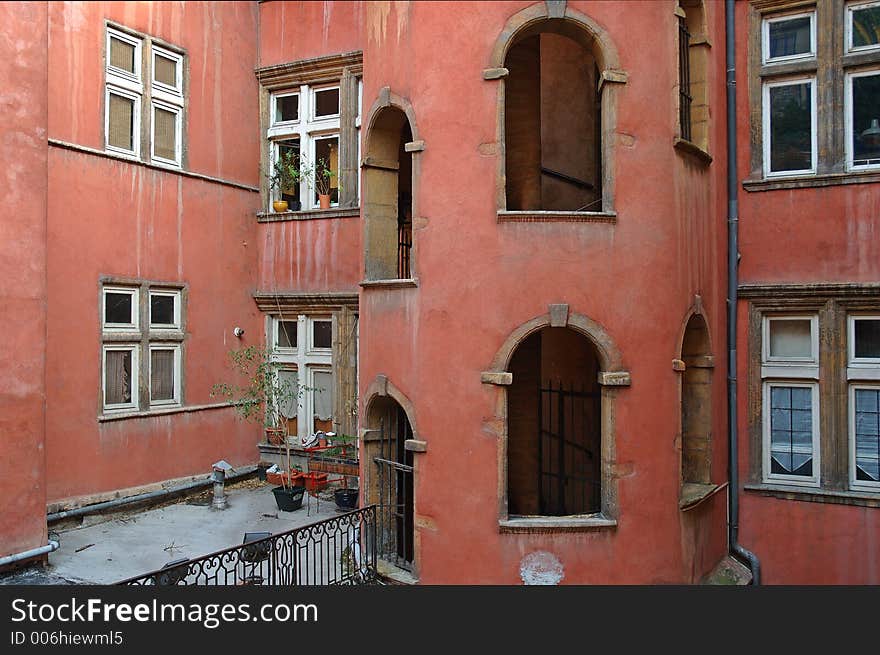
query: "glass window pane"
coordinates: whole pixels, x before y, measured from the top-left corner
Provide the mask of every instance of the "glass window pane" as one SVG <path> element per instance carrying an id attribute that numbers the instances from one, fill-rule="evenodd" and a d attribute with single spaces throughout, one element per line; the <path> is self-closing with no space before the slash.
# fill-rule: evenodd
<path id="1" fill-rule="evenodd" d="M 135 54 L 136 50 L 135 46 L 131 44 L 111 36 L 110 39 L 110 65 L 115 68 L 123 70 L 133 74 L 135 73 Z"/>
<path id="2" fill-rule="evenodd" d="M 151 359 L 150 378 L 151 400 L 173 400 L 175 396 L 174 382 L 175 372 L 174 374 L 175 350 L 162 349 L 164 350 L 155 349 L 150 351 Z"/>
<path id="3" fill-rule="evenodd" d="M 770 113 L 770 168 L 772 172 L 803 170 L 812 169 L 812 156 L 811 81 L 788 85 L 771 87 L 769 91 Z"/>
<path id="4" fill-rule="evenodd" d="M 787 20 L 774 21 L 769 23 L 769 49 L 768 58 L 787 57 L 811 53 L 811 31 L 810 27 L 811 19 L 808 15 Z"/>
<path id="5" fill-rule="evenodd" d="M 297 348 L 297 329 L 298 325 L 296 321 L 279 321 L 277 325 L 277 337 L 276 346 L 280 348 Z"/>
<path id="6" fill-rule="evenodd" d="M 114 350 L 105 352 L 105 404 L 109 405 L 130 403 L 132 399 L 131 377 L 132 369 L 132 355 L 131 351 Z"/>
<path id="7" fill-rule="evenodd" d="M 156 325 L 171 325 L 175 324 L 174 309 L 175 297 L 166 295 L 151 295 L 150 300 L 151 324 Z"/>
<path id="8" fill-rule="evenodd" d="M 852 45 L 854 48 L 870 46 L 880 44 L 880 6 L 874 6 L 872 7 L 858 8 L 853 10 L 852 15 Z"/>
<path id="9" fill-rule="evenodd" d="M 854 323 L 855 340 L 854 349 L 855 358 L 880 358 L 880 319 L 856 319 Z"/>
<path id="10" fill-rule="evenodd" d="M 313 377 L 315 390 L 314 391 L 314 415 L 317 420 L 324 421 L 330 421 L 332 418 L 332 375 L 330 371 L 315 371 Z"/>
<path id="11" fill-rule="evenodd" d="M 134 109 L 135 101 L 129 98 L 110 93 L 109 98 L 108 145 L 131 151 L 134 150 Z"/>
<path id="12" fill-rule="evenodd" d="M 154 113 L 154 155 L 169 160 L 177 160 L 176 147 L 176 133 L 177 113 L 165 110 L 157 107 Z"/>
<path id="13" fill-rule="evenodd" d="M 298 120 L 298 115 L 299 95 L 276 97 L 275 122 L 295 121 Z"/>
<path id="14" fill-rule="evenodd" d="M 289 139 L 276 142 L 278 161 L 282 168 L 282 175 L 278 181 L 280 185 L 280 199 L 288 201 L 291 205 L 300 201 L 299 171 L 300 161 L 300 144 L 299 139 Z M 276 174 L 280 171 L 276 166 Z M 291 209 L 298 209 L 293 205 Z"/>
<path id="15" fill-rule="evenodd" d="M 132 295 L 128 293 L 110 292 L 105 292 L 105 310 L 104 321 L 108 324 L 133 324 L 132 311 Z"/>
<path id="16" fill-rule="evenodd" d="M 880 482 L 880 413 L 877 408 L 880 403 L 880 390 L 868 389 L 856 389 L 855 443 L 855 454 L 856 466 L 855 477 L 857 481 Z"/>
<path id="17" fill-rule="evenodd" d="M 771 410 L 770 423 L 771 473 L 812 477 L 812 420 L 812 389 L 802 387 L 781 387 L 775 386 L 770 388 L 771 396 Z"/>
<path id="18" fill-rule="evenodd" d="M 339 88 L 328 89 L 316 91 L 314 95 L 315 101 L 315 117 L 332 116 L 339 113 Z"/>
<path id="19" fill-rule="evenodd" d="M 812 358 L 811 321 L 808 319 L 797 319 L 795 320 L 769 320 L 769 342 L 771 358 Z"/>
<path id="20" fill-rule="evenodd" d="M 329 193 L 332 203 L 338 202 L 338 196 L 339 146 L 339 141 L 338 137 L 315 140 L 315 173 L 316 179 L 314 199 L 317 203 L 319 193 Z"/>
<path id="21" fill-rule="evenodd" d="M 278 372 L 279 400 L 279 407 L 283 416 L 289 419 L 296 419 L 298 410 L 298 395 L 299 391 L 297 370 L 293 369 L 283 369 Z"/>
<path id="22" fill-rule="evenodd" d="M 332 321 L 313 321 L 313 347 L 318 348 L 331 348 L 332 344 Z"/>
<path id="23" fill-rule="evenodd" d="M 853 165 L 880 164 L 880 74 L 852 77 L 852 139 Z"/>
<path id="24" fill-rule="evenodd" d="M 177 88 L 177 61 L 163 56 L 157 53 L 154 58 L 154 78 L 156 81 L 171 87 Z"/>

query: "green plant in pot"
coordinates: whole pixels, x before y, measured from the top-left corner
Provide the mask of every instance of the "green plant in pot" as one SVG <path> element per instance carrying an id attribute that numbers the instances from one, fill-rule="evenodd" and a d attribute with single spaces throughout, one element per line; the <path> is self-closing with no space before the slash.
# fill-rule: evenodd
<path id="1" fill-rule="evenodd" d="M 308 161 L 305 157 L 300 157 L 299 168 L 300 177 L 306 179 L 309 185 L 318 195 L 320 208 L 325 209 L 330 208 L 331 202 L 331 195 L 334 188 L 341 192 L 342 186 L 338 179 L 337 173 L 331 168 L 328 160 L 324 158 L 320 158 L 313 164 Z M 333 184 L 333 178 L 337 178 L 337 183 L 335 188 Z"/>
<path id="2" fill-rule="evenodd" d="M 286 212 L 289 208 L 297 212 L 300 208 L 299 200 L 293 202 L 293 206 L 289 207 L 289 202 L 282 198 L 284 194 L 297 195 L 302 174 L 299 155 L 291 150 L 282 150 L 273 164 L 270 172 L 265 174 L 271 195 L 276 190 L 278 199 L 271 202 L 275 212 Z"/>
<path id="3" fill-rule="evenodd" d="M 227 398 L 232 404 L 240 418 L 263 426 L 268 443 L 285 446 L 286 466 L 282 481 L 282 486 L 274 490 L 279 509 L 287 511 L 301 507 L 303 487 L 293 485 L 291 476 L 290 443 L 288 436 L 289 419 L 296 416 L 300 397 L 308 388 L 298 386 L 295 375 L 284 375 L 285 371 L 273 358 L 273 349 L 252 345 L 228 353 L 232 368 L 245 383 L 220 383 L 213 385 L 211 395 Z"/>

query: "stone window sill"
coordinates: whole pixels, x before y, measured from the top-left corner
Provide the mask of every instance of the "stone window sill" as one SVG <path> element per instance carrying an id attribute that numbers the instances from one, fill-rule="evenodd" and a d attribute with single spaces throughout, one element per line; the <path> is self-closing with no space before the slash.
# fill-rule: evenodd
<path id="1" fill-rule="evenodd" d="M 391 289 L 416 288 L 419 286 L 417 278 L 412 278 L 410 279 L 398 279 L 376 280 L 365 280 L 360 282 L 359 285 L 363 288 L 367 289 L 372 288 Z"/>
<path id="2" fill-rule="evenodd" d="M 712 156 L 695 143 L 682 138 L 676 137 L 673 144 L 676 151 L 692 158 L 697 162 L 705 166 L 710 165 L 713 160 Z"/>
<path id="3" fill-rule="evenodd" d="M 385 560 L 379 558 L 377 561 L 377 571 L 378 575 L 393 584 L 402 585 L 417 585 L 419 581 L 411 572 L 401 568 Z"/>
<path id="4" fill-rule="evenodd" d="M 606 518 L 600 514 L 593 515 L 562 517 L 516 517 L 499 520 L 499 533 L 534 533 L 557 532 L 586 532 L 617 527 L 617 521 Z"/>
<path id="5" fill-rule="evenodd" d="M 590 212 L 568 211 L 551 211 L 537 210 L 519 211 L 497 210 L 497 223 L 531 223 L 538 222 L 542 223 L 549 222 L 572 223 L 606 223 L 615 224 L 617 216 L 615 212 Z"/>
<path id="6" fill-rule="evenodd" d="M 683 483 L 681 487 L 680 494 L 679 507 L 681 511 L 687 511 L 695 508 L 712 496 L 726 488 L 729 484 L 725 482 L 721 485 L 711 484 Z"/>
<path id="7" fill-rule="evenodd" d="M 182 413 L 189 413 L 231 407 L 232 403 L 227 402 L 214 404 L 162 407 L 144 411 L 126 411 L 117 413 L 103 414 L 98 416 L 98 423 L 132 419 L 147 418 Z"/>
<path id="8" fill-rule="evenodd" d="M 814 488 L 802 488 L 768 484 L 747 484 L 743 486 L 747 492 L 759 495 L 798 501 L 871 507 L 880 507 L 880 490 L 876 493 L 847 490 L 833 490 Z"/>
<path id="9" fill-rule="evenodd" d="M 747 179 L 742 182 L 743 189 L 749 192 L 758 192 L 789 189 L 814 188 L 843 185 L 873 183 L 880 182 L 880 170 L 872 170 L 874 171 L 835 173 L 783 178 Z"/>
<path id="10" fill-rule="evenodd" d="M 257 212 L 257 221 L 260 223 L 310 220 L 323 219 L 350 218 L 358 218 L 360 215 L 360 207 L 352 208 L 335 208 L 280 212 Z"/>

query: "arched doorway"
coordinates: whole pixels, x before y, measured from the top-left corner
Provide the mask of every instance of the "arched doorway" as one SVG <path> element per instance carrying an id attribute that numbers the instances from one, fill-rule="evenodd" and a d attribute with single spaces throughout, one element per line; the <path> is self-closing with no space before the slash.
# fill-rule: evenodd
<path id="1" fill-rule="evenodd" d="M 569 328 L 545 327 L 529 335 L 518 345 L 511 358 L 509 367 L 513 380 L 508 392 L 507 499 L 509 516 L 562 516 L 592 514 L 602 511 L 601 462 L 602 457 L 601 390 L 597 379 L 600 366 L 595 347 L 585 336 Z"/>
<path id="2" fill-rule="evenodd" d="M 412 153 L 407 151 L 405 145 L 413 140 L 412 128 L 405 113 L 395 106 L 381 108 L 375 116 L 367 134 L 363 167 L 366 280 L 409 279 L 413 277 L 412 258 L 413 174 Z"/>
<path id="3" fill-rule="evenodd" d="M 681 388 L 681 478 L 683 498 L 699 492 L 699 488 L 686 488 L 686 485 L 711 485 L 712 434 L 712 360 L 708 328 L 704 317 L 698 313 L 692 315 L 687 324 L 682 344 L 681 358 L 685 365 Z"/>
<path id="4" fill-rule="evenodd" d="M 364 448 L 367 459 L 368 473 L 364 494 L 367 504 L 378 504 L 377 556 L 382 559 L 406 570 L 413 570 L 414 554 L 414 506 L 413 453 L 406 449 L 406 441 L 413 438 L 413 429 L 406 412 L 396 400 L 389 396 L 381 396 L 373 399 L 367 410 L 367 426 L 364 439 Z"/>

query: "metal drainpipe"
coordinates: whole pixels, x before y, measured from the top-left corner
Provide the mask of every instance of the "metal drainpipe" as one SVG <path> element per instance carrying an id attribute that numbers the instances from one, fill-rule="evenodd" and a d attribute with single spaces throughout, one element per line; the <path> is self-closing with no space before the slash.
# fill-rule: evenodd
<path id="1" fill-rule="evenodd" d="M 54 540 L 48 540 L 47 545 L 0 558 L 0 568 L 6 565 L 43 555 L 54 551 L 59 548 L 59 542 Z"/>
<path id="2" fill-rule="evenodd" d="M 133 503 L 162 498 L 201 487 L 207 487 L 215 484 L 212 476 L 201 480 L 194 481 L 180 486 L 112 500 L 54 513 L 47 515 L 47 522 L 51 523 L 66 518 L 76 517 L 99 512 L 104 510 L 118 507 Z M 242 478 L 253 473 L 258 468 L 255 466 L 241 467 L 239 474 L 226 481 Z"/>
<path id="3" fill-rule="evenodd" d="M 727 336 L 728 342 L 728 419 L 729 441 L 729 548 L 732 554 L 750 567 L 753 585 L 760 585 L 760 562 L 756 555 L 739 544 L 738 540 L 739 518 L 739 486 L 737 412 L 737 314 L 738 292 L 738 219 L 736 89 L 735 42 L 735 0 L 725 0 L 727 112 L 727 137 L 728 177 L 727 184 L 728 206 L 728 312 Z"/>

